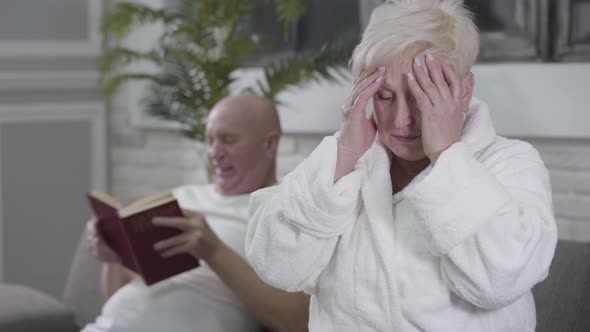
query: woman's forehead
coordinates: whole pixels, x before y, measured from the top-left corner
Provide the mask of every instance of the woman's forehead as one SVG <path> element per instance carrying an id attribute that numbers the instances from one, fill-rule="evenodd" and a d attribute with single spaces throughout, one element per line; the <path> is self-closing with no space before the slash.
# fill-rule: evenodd
<path id="1" fill-rule="evenodd" d="M 407 56 L 403 57 L 399 57 L 389 63 L 385 66 L 386 74 L 387 75 L 401 76 L 408 73 L 412 70 L 412 65 L 414 60 L 414 56 Z"/>
<path id="2" fill-rule="evenodd" d="M 412 70 L 412 66 L 413 58 L 409 60 L 399 63 L 388 65 L 386 67 L 382 87 L 386 89 L 393 90 L 400 87 L 405 89 L 407 86 L 407 73 Z"/>
<path id="3" fill-rule="evenodd" d="M 413 62 L 415 57 L 420 56 L 424 56 L 426 52 L 427 48 L 425 47 L 409 47 L 394 57 L 386 64 L 386 68 L 390 70 L 400 70 L 406 72 L 411 69 L 411 66 Z"/>
<path id="4" fill-rule="evenodd" d="M 410 47 L 405 50 L 393 58 L 390 62 L 385 65 L 384 86 L 386 88 L 392 89 L 398 86 L 407 87 L 407 74 L 412 71 L 412 66 L 415 58 L 425 55 L 426 47 Z"/>

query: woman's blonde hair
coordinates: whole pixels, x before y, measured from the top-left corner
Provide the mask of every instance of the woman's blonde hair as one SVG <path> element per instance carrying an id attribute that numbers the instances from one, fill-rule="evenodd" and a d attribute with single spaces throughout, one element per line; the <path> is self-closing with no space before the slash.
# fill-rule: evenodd
<path id="1" fill-rule="evenodd" d="M 377 7 L 372 14 L 361 41 L 354 50 L 350 63 L 353 74 L 357 77 L 364 71 L 371 71 L 380 66 L 388 64 L 408 48 L 415 47 L 422 47 L 436 56 L 443 58 L 454 66 L 460 77 L 466 77 L 476 59 L 479 51 L 479 40 L 477 28 L 473 21 L 472 13 L 463 6 L 463 1 L 459 0 L 389 0 L 384 4 Z"/>

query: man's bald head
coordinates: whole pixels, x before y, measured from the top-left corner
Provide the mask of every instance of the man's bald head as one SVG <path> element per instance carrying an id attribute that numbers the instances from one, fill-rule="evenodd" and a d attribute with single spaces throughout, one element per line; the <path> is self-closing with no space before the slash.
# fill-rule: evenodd
<path id="1" fill-rule="evenodd" d="M 225 97 L 218 102 L 210 112 L 210 117 L 215 115 L 219 112 L 228 112 L 234 117 L 247 119 L 250 128 L 254 127 L 260 133 L 265 134 L 274 131 L 281 133 L 281 128 L 277 110 L 273 102 L 265 97 L 253 94 L 240 94 L 242 95 L 229 96 Z"/>
<path id="2" fill-rule="evenodd" d="M 213 107 L 208 118 L 206 134 L 208 159 L 209 159 L 212 178 L 218 192 L 225 195 L 245 194 L 276 183 L 275 171 L 277 147 L 281 131 L 278 115 L 274 104 L 267 98 L 251 94 L 225 97 Z"/>

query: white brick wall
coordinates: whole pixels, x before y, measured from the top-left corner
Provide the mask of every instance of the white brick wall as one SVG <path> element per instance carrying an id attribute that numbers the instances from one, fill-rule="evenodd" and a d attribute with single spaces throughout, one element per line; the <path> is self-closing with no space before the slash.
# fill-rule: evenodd
<path id="1" fill-rule="evenodd" d="M 174 131 L 153 129 L 147 130 L 132 128 L 123 106 L 115 101 L 111 115 L 111 192 L 125 203 L 156 191 L 188 183 L 206 183 L 205 159 L 201 157 L 203 153 L 203 147 L 188 139 L 182 137 Z M 540 152 L 550 172 L 553 190 L 553 196 L 560 238 L 584 241 L 590 241 L 590 140 L 542 139 L 528 139 Z M 291 170 L 309 154 L 321 140 L 322 135 L 284 135 L 279 146 L 278 175 L 280 179 Z"/>

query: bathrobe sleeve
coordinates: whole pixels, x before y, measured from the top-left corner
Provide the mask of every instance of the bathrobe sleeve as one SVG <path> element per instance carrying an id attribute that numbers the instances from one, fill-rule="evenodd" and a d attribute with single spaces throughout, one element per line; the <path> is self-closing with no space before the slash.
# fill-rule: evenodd
<path id="1" fill-rule="evenodd" d="M 464 143 L 456 143 L 442 153 L 428 175 L 408 192 L 407 196 L 418 214 L 418 221 L 427 235 L 431 253 L 441 257 L 441 269 L 443 277 L 454 293 L 481 308 L 495 309 L 515 301 L 547 276 L 557 240 L 557 234 L 552 205 L 550 183 L 548 173 L 537 151 L 527 143 L 515 140 L 501 139 L 485 149 L 477 159 Z"/>
<path id="2" fill-rule="evenodd" d="M 360 212 L 360 190 L 361 176 L 359 170 L 354 170 L 334 184 L 334 177 L 337 153 L 337 139 L 333 136 L 329 136 L 293 171 L 287 175 L 279 186 L 262 189 L 252 194 L 250 202 L 250 215 L 246 241 L 246 255 L 253 268 L 264 281 L 275 287 L 290 291 L 304 291 L 310 294 L 315 292 L 318 278 L 330 260 L 337 245 L 340 235 L 355 222 Z"/>

